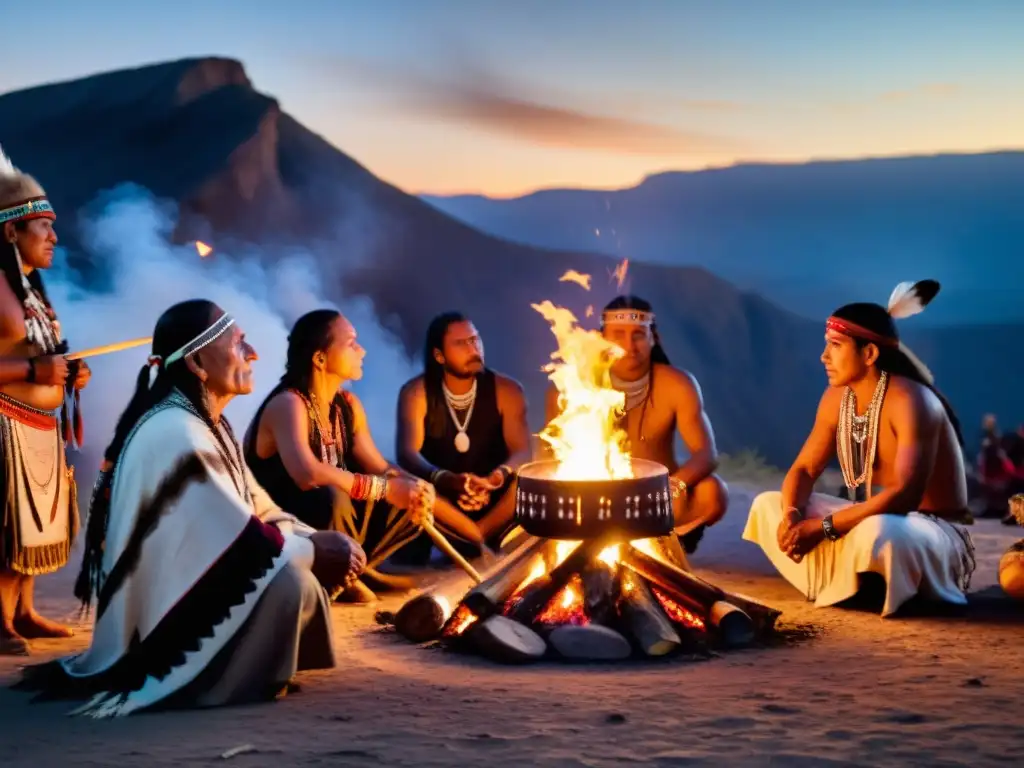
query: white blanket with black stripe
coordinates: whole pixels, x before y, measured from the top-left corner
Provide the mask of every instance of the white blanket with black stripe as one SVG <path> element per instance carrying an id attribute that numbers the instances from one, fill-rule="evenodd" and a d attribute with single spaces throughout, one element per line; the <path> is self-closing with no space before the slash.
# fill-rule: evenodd
<path id="1" fill-rule="evenodd" d="M 144 416 L 126 443 L 114 476 L 95 629 L 89 650 L 61 661 L 65 672 L 94 696 L 74 713 L 102 717 L 121 716 L 158 703 L 195 679 L 240 630 L 270 582 L 289 561 L 309 569 L 313 560 L 312 530 L 277 508 L 249 474 L 234 439 L 220 440 L 178 393 Z"/>

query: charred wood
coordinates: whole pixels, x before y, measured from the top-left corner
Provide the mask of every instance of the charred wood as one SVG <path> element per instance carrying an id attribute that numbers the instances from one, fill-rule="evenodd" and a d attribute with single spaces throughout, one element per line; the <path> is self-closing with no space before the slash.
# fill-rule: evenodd
<path id="1" fill-rule="evenodd" d="M 548 550 L 553 551 L 556 546 L 554 541 L 530 537 L 518 549 L 509 555 L 505 562 L 498 567 L 493 574 L 467 593 L 463 601 L 474 614 L 481 618 L 486 618 L 499 612 L 507 600 L 527 577 L 531 571 Z"/>
<path id="2" fill-rule="evenodd" d="M 649 656 L 662 656 L 678 648 L 682 642 L 672 623 L 654 598 L 643 579 L 632 571 L 624 570 L 621 576 L 621 607 L 623 620 L 643 652 Z"/>

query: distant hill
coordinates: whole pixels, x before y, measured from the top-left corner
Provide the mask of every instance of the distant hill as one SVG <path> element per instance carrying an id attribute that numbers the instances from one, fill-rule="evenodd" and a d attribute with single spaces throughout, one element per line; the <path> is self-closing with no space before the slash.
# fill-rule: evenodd
<path id="1" fill-rule="evenodd" d="M 634 188 L 615 191 L 549 190 L 507 200 L 473 196 L 424 196 L 436 208 L 487 232 L 533 246 L 591 250 L 665 264 L 699 266 L 804 315 L 817 318 L 849 300 L 884 300 L 899 281 L 933 276 L 944 284 L 943 298 L 920 322 L 953 324 L 1024 321 L 1024 309 L 1016 287 L 1024 283 L 1024 151 L 999 153 L 818 162 L 793 165 L 748 164 L 717 170 L 665 173 L 649 177 Z"/>
<path id="2" fill-rule="evenodd" d="M 60 233 L 87 281 L 103 279 L 91 256 L 79 247 L 76 211 L 87 211 L 107 189 L 131 181 L 179 204 L 183 213 L 176 239 L 209 239 L 220 244 L 257 243 L 269 259 L 295 245 L 313 252 L 330 281 L 326 291 L 342 302 L 347 295 L 370 296 L 380 317 L 400 337 L 411 355 L 418 355 L 427 321 L 441 310 L 460 309 L 475 318 L 486 340 L 488 363 L 522 380 L 532 403 L 532 427 L 540 429 L 545 376 L 539 371 L 554 347 L 548 326 L 529 305 L 546 297 L 582 313 L 588 301 L 599 307 L 613 295 L 604 278 L 618 259 L 573 248 L 555 250 L 529 246 L 484 233 L 379 180 L 358 163 L 281 111 L 277 101 L 255 90 L 239 61 L 212 58 L 186 60 L 103 74 L 0 96 L 0 141 L 19 165 L 39 177 L 60 212 Z M 822 322 L 808 321 L 701 268 L 638 264 L 631 268 L 631 289 L 654 301 L 666 348 L 674 362 L 691 370 L 700 380 L 722 449 L 756 448 L 778 465 L 790 462 L 809 427 L 824 381 L 819 362 Z M 1022 362 L 1011 352 L 1022 330 L 1016 326 L 928 331 L 912 320 L 910 339 L 935 370 L 969 427 L 988 407 L 1009 415 L 1017 405 Z M 596 275 L 594 296 L 557 279 L 569 268 Z M 836 262 L 835 274 L 858 275 L 858 268 Z M 401 381 L 378 383 L 397 392 Z"/>

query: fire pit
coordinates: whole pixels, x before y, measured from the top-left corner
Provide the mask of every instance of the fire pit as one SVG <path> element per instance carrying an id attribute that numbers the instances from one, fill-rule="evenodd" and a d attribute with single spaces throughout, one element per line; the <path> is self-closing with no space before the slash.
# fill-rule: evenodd
<path id="1" fill-rule="evenodd" d="M 559 392 L 559 413 L 541 433 L 554 459 L 526 464 L 517 473 L 515 505 L 519 534 L 506 548 L 507 557 L 468 592 L 441 585 L 411 598 L 391 620 L 398 631 L 414 643 L 439 639 L 452 649 L 476 652 L 501 662 L 522 662 L 548 657 L 582 660 L 607 660 L 745 645 L 772 631 L 779 612 L 740 595 L 730 594 L 692 574 L 673 530 L 673 508 L 668 469 L 654 462 L 632 459 L 620 422 L 625 396 L 610 386 L 610 367 L 624 352 L 597 332 L 580 329 L 570 311 L 545 302 L 533 305 L 551 324 L 559 346 L 546 370 Z"/>
<path id="2" fill-rule="evenodd" d="M 412 597 L 394 617 L 394 626 L 411 641 L 420 642 L 439 639 L 451 649 L 475 651 L 501 662 L 521 662 L 550 657 L 578 660 L 606 660 L 743 646 L 772 631 L 779 612 L 739 595 L 730 594 L 690 573 L 678 542 L 672 534 L 671 497 L 666 469 L 652 462 L 633 460 L 635 478 L 578 482 L 556 479 L 557 462 L 537 462 L 523 466 L 517 480 L 516 511 L 521 530 L 505 559 L 457 602 L 443 587 Z"/>

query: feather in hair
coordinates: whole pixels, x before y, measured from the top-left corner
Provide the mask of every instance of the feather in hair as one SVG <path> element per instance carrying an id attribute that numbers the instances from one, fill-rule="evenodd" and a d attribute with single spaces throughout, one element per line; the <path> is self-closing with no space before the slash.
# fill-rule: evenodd
<path id="1" fill-rule="evenodd" d="M 940 290 L 940 284 L 934 280 L 923 280 L 916 282 L 903 282 L 896 286 L 889 298 L 887 309 L 891 317 L 895 319 L 906 318 L 920 313 L 933 300 Z"/>
<path id="2" fill-rule="evenodd" d="M 0 176 L 4 176 L 13 177 L 18 175 L 18 172 L 10 159 L 4 152 L 2 146 L 0 146 Z"/>

